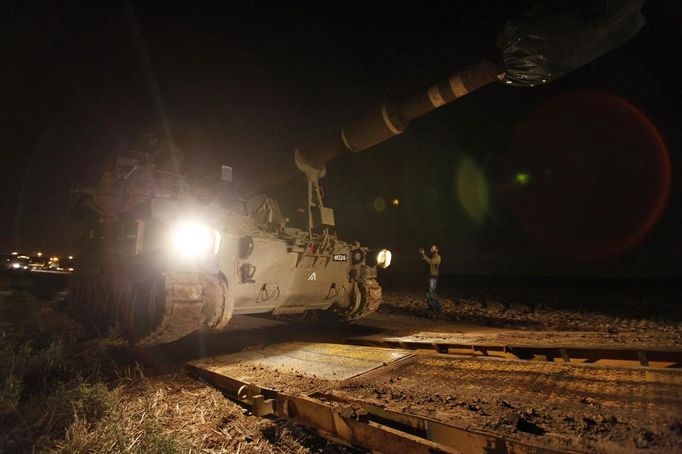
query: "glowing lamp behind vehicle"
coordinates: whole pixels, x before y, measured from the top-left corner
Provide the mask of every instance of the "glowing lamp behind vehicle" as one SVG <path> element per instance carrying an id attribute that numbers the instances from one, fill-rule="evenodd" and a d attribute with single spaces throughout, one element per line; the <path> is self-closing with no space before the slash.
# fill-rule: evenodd
<path id="1" fill-rule="evenodd" d="M 391 262 L 392 256 L 391 252 L 390 251 L 386 249 L 381 249 L 377 254 L 376 258 L 377 266 L 380 268 L 384 269 L 389 267 Z"/>
<path id="2" fill-rule="evenodd" d="M 176 224 L 173 229 L 171 234 L 172 248 L 175 255 L 187 258 L 199 258 L 218 253 L 221 237 L 219 232 L 205 225 L 198 223 L 188 222 Z"/>

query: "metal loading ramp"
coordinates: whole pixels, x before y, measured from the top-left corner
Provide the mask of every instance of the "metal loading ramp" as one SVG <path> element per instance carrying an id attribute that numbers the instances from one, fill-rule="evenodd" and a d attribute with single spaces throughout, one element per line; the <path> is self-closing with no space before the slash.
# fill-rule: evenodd
<path id="1" fill-rule="evenodd" d="M 539 409 L 561 407 L 578 418 L 590 417 L 590 409 L 613 416 L 617 426 L 630 418 L 647 418 L 662 425 L 665 418 L 680 419 L 682 413 L 682 373 L 676 370 L 624 367 L 608 367 L 488 358 L 467 358 L 438 354 L 417 354 L 409 351 L 350 345 L 299 342 L 273 345 L 268 347 L 193 361 L 188 366 L 191 373 L 222 389 L 230 398 L 246 406 L 254 415 L 284 418 L 315 429 L 323 436 L 343 444 L 372 451 L 392 453 L 415 452 L 510 453 L 609 452 L 618 444 L 586 445 L 581 441 L 569 442 L 570 435 L 535 426 L 524 404 Z M 456 394 L 459 389 L 476 396 L 491 396 L 507 406 L 519 408 L 521 423 L 531 428 L 525 432 L 505 433 L 483 423 L 470 409 L 471 417 L 460 418 Z M 432 402 L 431 409 L 424 406 L 425 402 Z"/>
<path id="2" fill-rule="evenodd" d="M 407 358 L 414 356 L 413 352 L 407 350 L 324 343 L 291 342 L 272 345 L 258 349 L 247 350 L 242 352 L 201 359 L 188 364 L 192 366 L 223 375 L 235 375 L 255 378 L 259 376 L 258 371 L 268 370 L 277 371 L 278 375 L 287 374 L 326 381 L 334 381 L 345 380 Z"/>
<path id="3" fill-rule="evenodd" d="M 604 342 L 597 338 L 598 333 L 580 333 L 594 336 L 587 341 L 569 343 L 563 342 L 559 339 L 547 339 L 531 342 L 508 341 L 487 335 L 473 337 L 464 335 L 460 336 L 447 333 L 418 333 L 404 336 L 387 336 L 377 335 L 349 338 L 347 342 L 354 345 L 359 345 L 412 350 L 431 350 L 439 353 L 466 356 L 485 356 L 497 358 L 563 362 L 579 364 L 593 364 L 603 366 L 642 367 L 682 369 L 682 348 L 674 345 L 639 345 L 635 343 L 626 345 Z"/>

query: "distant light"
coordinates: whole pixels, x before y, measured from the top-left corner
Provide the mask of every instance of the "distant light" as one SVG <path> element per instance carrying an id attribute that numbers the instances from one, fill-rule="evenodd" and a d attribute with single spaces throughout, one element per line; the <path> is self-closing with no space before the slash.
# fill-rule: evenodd
<path id="1" fill-rule="evenodd" d="M 530 174 L 526 173 L 517 173 L 514 178 L 514 179 L 517 184 L 524 185 L 528 184 L 530 182 L 531 178 Z"/>
<path id="2" fill-rule="evenodd" d="M 398 198 L 394 198 L 391 203 L 392 205 L 397 207 L 398 206 L 400 205 L 400 202 Z"/>
<path id="3" fill-rule="evenodd" d="M 11 255 L 18 255 L 18 252 L 12 252 Z"/>
<path id="4" fill-rule="evenodd" d="M 37 252 L 37 256 L 40 257 L 42 257 L 42 252 Z"/>
<path id="5" fill-rule="evenodd" d="M 73 256 L 69 255 L 71 256 L 68 256 L 69 261 L 70 260 L 73 260 Z"/>
<path id="6" fill-rule="evenodd" d="M 22 265 L 19 263 L 13 263 L 12 266 L 12 268 L 17 269 L 21 267 Z"/>
<path id="7" fill-rule="evenodd" d="M 68 271 L 74 271 L 74 268 L 70 267 L 69 266 Z"/>

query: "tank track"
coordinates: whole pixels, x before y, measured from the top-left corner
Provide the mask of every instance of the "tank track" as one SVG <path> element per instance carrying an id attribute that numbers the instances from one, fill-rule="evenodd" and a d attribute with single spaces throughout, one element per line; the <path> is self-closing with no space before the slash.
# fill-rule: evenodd
<path id="1" fill-rule="evenodd" d="M 378 282 L 375 278 L 366 278 L 356 283 L 356 288 L 354 292 L 354 303 L 352 308 L 347 312 L 342 312 L 338 313 L 339 317 L 345 321 L 351 321 L 359 319 L 377 311 L 381 304 L 382 300 L 382 289 Z"/>
<path id="2" fill-rule="evenodd" d="M 100 335 L 107 335 L 112 332 L 138 346 L 149 346 L 172 342 L 204 328 L 214 328 L 225 325 L 231 316 L 231 307 L 228 307 L 227 289 L 218 276 L 208 275 L 166 275 L 143 281 L 118 281 L 88 277 L 75 277 L 70 288 L 67 307 L 74 317 L 96 331 Z M 183 285 L 201 284 L 203 289 L 203 298 L 194 300 L 173 298 L 174 286 L 178 284 Z M 207 314 L 207 298 L 211 298 L 217 311 Z"/>
<path id="3" fill-rule="evenodd" d="M 308 311 L 298 314 L 285 314 L 274 316 L 277 319 L 295 323 L 315 323 L 321 321 L 328 323 L 351 322 L 365 317 L 378 310 L 382 301 L 382 290 L 376 279 L 372 278 L 367 278 L 361 281 L 356 280 L 350 307 L 342 308 L 334 307 L 324 310 L 316 310 Z"/>
<path id="4" fill-rule="evenodd" d="M 218 275 L 195 275 L 179 273 L 160 276 L 142 281 L 113 280 L 90 276 L 74 276 L 68 297 L 68 308 L 74 317 L 96 331 L 98 335 L 107 335 L 112 332 L 138 346 L 151 346 L 173 342 L 197 331 L 207 328 L 221 328 L 230 321 L 232 310 L 227 287 Z M 352 306 L 346 311 L 334 311 L 337 320 L 348 322 L 363 318 L 379 309 L 382 299 L 382 289 L 375 278 L 366 278 L 356 282 Z M 203 292 L 201 299 L 177 298 L 177 287 L 200 285 Z"/>
<path id="5" fill-rule="evenodd" d="M 202 281 L 205 295 L 208 291 L 212 294 L 204 297 L 213 298 L 217 301 L 222 301 L 219 315 L 206 314 L 206 303 L 204 299 L 196 301 L 188 301 L 178 300 L 172 297 L 174 290 L 175 280 L 171 278 L 165 279 L 164 299 L 165 303 L 162 319 L 154 330 L 144 338 L 138 341 L 138 344 L 147 345 L 153 345 L 172 342 L 204 328 L 217 328 L 226 324 L 231 317 L 231 308 L 228 308 L 226 289 L 217 276 L 203 276 L 191 278 Z M 183 276 L 182 280 L 186 285 L 187 277 Z M 226 309 L 229 313 L 225 314 Z"/>

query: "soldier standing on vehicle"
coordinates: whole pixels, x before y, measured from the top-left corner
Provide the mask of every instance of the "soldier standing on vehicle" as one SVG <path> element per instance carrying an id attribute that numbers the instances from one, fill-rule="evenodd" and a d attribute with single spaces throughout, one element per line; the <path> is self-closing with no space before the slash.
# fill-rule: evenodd
<path id="1" fill-rule="evenodd" d="M 441 262 L 441 258 L 439 254 L 437 245 L 433 244 L 430 249 L 430 256 L 427 256 L 423 248 L 419 248 L 419 253 L 428 266 L 428 280 L 426 296 L 429 307 L 431 311 L 431 316 L 434 318 L 442 312 L 442 307 L 436 292 L 437 281 L 439 276 L 439 267 Z"/>

